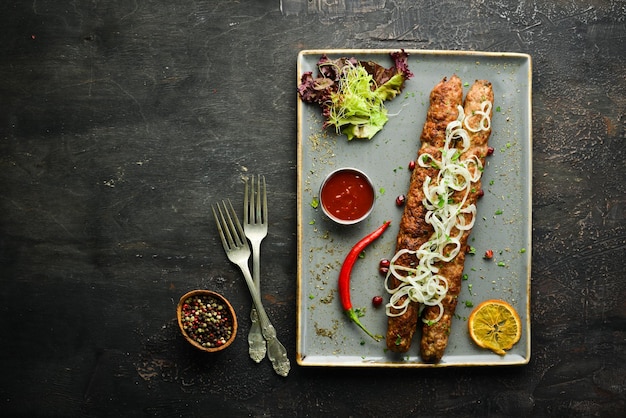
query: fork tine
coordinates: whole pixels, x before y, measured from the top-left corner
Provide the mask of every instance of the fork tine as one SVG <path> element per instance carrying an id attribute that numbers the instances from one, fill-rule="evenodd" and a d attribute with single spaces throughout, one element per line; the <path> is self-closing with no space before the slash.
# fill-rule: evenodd
<path id="1" fill-rule="evenodd" d="M 234 240 L 234 244 L 238 247 L 244 246 L 247 242 L 245 239 L 244 232 L 234 209 L 230 200 L 227 200 L 230 208 L 230 212 L 226 206 L 226 202 L 223 202 L 228 220 L 228 224 L 232 233 L 232 239 Z"/>
<path id="2" fill-rule="evenodd" d="M 244 224 L 248 224 L 250 222 L 249 213 L 249 182 L 247 177 L 245 178 L 244 189 L 244 216 L 243 220 Z"/>
<path id="3" fill-rule="evenodd" d="M 256 182 L 254 174 L 252 176 L 245 178 L 244 187 L 244 224 L 259 224 L 267 222 L 267 201 L 265 177 L 260 175 L 256 176 Z"/>
<path id="4" fill-rule="evenodd" d="M 226 252 L 235 246 L 231 232 L 230 228 L 229 228 L 220 204 L 218 203 L 217 208 L 219 216 L 215 213 L 215 209 L 213 209 L 221 239 Z M 226 206 L 224 200 L 222 203 L 224 206 L 224 210 L 226 210 Z"/>
<path id="5" fill-rule="evenodd" d="M 254 187 L 254 175 L 252 179 L 252 184 L 254 191 L 255 198 L 254 205 L 254 223 L 257 224 L 260 222 L 260 207 L 261 203 L 260 198 L 260 176 L 257 177 L 257 180 L 256 187 Z"/>
<path id="6" fill-rule="evenodd" d="M 225 238 L 224 232 L 219 218 L 218 217 L 215 206 L 211 205 L 211 207 L 216 223 L 218 230 L 223 246 L 227 251 L 229 248 Z M 219 203 L 217 207 L 219 211 Z"/>
<path id="7" fill-rule="evenodd" d="M 267 223 L 268 210 L 267 199 L 265 176 L 259 176 L 259 196 L 258 201 L 263 200 L 260 211 L 259 209 L 260 216 L 259 223 Z M 261 178 L 263 179 L 263 183 L 262 194 L 261 193 Z"/>

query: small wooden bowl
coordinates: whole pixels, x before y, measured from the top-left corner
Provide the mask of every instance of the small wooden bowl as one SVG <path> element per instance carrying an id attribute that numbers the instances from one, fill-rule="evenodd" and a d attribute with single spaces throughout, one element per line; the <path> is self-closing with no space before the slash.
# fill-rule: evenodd
<path id="1" fill-rule="evenodd" d="M 207 290 L 193 290 L 182 296 L 177 306 L 177 319 L 179 327 L 183 335 L 188 342 L 195 347 L 203 351 L 212 353 L 223 350 L 230 346 L 235 339 L 238 327 L 235 311 L 227 299 L 218 293 Z M 216 321 L 224 321 L 219 325 L 221 330 L 224 325 L 230 327 L 230 332 L 224 331 L 223 339 L 212 338 L 208 337 L 203 340 L 200 339 L 207 334 L 197 331 L 205 323 L 207 327 L 203 330 L 211 330 L 215 323 L 210 322 L 212 319 L 208 317 L 205 310 L 201 310 L 201 314 L 191 314 L 189 305 L 190 301 L 193 304 L 198 303 L 198 298 L 201 302 L 216 301 L 217 307 L 207 309 L 213 314 L 219 314 L 219 319 L 215 318 Z M 223 318 L 225 312 L 227 319 Z"/>

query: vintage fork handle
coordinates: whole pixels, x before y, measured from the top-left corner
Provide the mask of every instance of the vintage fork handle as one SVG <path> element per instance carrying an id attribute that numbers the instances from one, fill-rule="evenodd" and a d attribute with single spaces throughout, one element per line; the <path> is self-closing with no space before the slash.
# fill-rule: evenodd
<path id="1" fill-rule="evenodd" d="M 265 356 L 267 351 L 265 339 L 262 334 L 258 311 L 253 307 L 250 312 L 251 326 L 248 336 L 249 354 L 250 358 L 257 363 L 261 362 Z"/>
<path id="2" fill-rule="evenodd" d="M 267 353 L 268 357 L 272 363 L 275 372 L 281 376 L 286 377 L 290 370 L 290 363 L 285 348 L 276 337 L 276 331 L 274 327 L 271 323 L 262 304 L 259 294 L 255 286 L 248 267 L 247 263 L 240 266 L 259 316 L 262 334 L 266 340 L 268 349 Z"/>
<path id="3" fill-rule="evenodd" d="M 285 348 L 276 337 L 267 340 L 267 355 L 271 362 L 276 373 L 281 376 L 286 377 L 290 370 L 290 363 Z"/>
<path id="4" fill-rule="evenodd" d="M 248 336 L 249 352 L 250 357 L 257 363 L 261 362 L 266 354 L 266 342 L 261 329 L 258 313 L 254 304 L 250 312 L 251 326 Z M 260 247 L 260 242 L 252 242 L 253 252 L 253 274 L 256 291 L 260 295 L 260 259 L 259 255 Z"/>

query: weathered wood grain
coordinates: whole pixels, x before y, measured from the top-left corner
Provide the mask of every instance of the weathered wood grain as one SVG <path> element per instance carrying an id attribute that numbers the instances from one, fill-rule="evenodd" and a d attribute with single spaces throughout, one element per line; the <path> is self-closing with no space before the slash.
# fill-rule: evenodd
<path id="1" fill-rule="evenodd" d="M 277 1 L 160 1 L 59 2 L 36 0 L 0 4 L 0 262 L 1 356 L 0 410 L 7 416 L 214 416 L 388 416 L 391 398 L 397 416 L 620 416 L 626 406 L 626 282 L 623 277 L 626 252 L 626 48 L 626 10 L 621 2 L 422 1 L 315 2 L 291 0 L 283 15 Z M 193 288 L 211 288 L 228 296 L 237 311 L 247 312 L 251 303 L 237 269 L 225 259 L 209 212 L 211 202 L 228 197 L 242 205 L 242 176 L 253 172 L 266 174 L 270 204 L 270 234 L 263 244 L 263 299 L 291 356 L 295 353 L 296 229 L 296 55 L 300 49 L 345 47 L 459 49 L 524 52 L 533 55 L 534 204 L 533 209 L 532 359 L 528 366 L 513 369 L 413 370 L 293 370 L 287 380 L 276 377 L 267 362 L 256 365 L 247 356 L 244 338 L 217 358 L 195 353 L 175 331 L 175 304 L 180 295 Z M 248 324 L 242 320 L 240 335 L 246 335 Z"/>

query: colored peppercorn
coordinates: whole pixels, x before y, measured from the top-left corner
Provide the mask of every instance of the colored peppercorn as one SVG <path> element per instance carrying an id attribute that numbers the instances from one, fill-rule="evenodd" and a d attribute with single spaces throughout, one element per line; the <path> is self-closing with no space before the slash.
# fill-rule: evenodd
<path id="1" fill-rule="evenodd" d="M 228 310 L 219 300 L 206 295 L 188 297 L 184 302 L 181 312 L 181 318 L 184 332 L 193 340 L 205 348 L 212 348 L 222 346 L 231 338 L 233 330 L 233 322 Z"/>
<path id="2" fill-rule="evenodd" d="M 487 250 L 486 251 L 484 257 L 486 259 L 492 259 L 493 257 L 493 250 L 489 249 Z"/>

